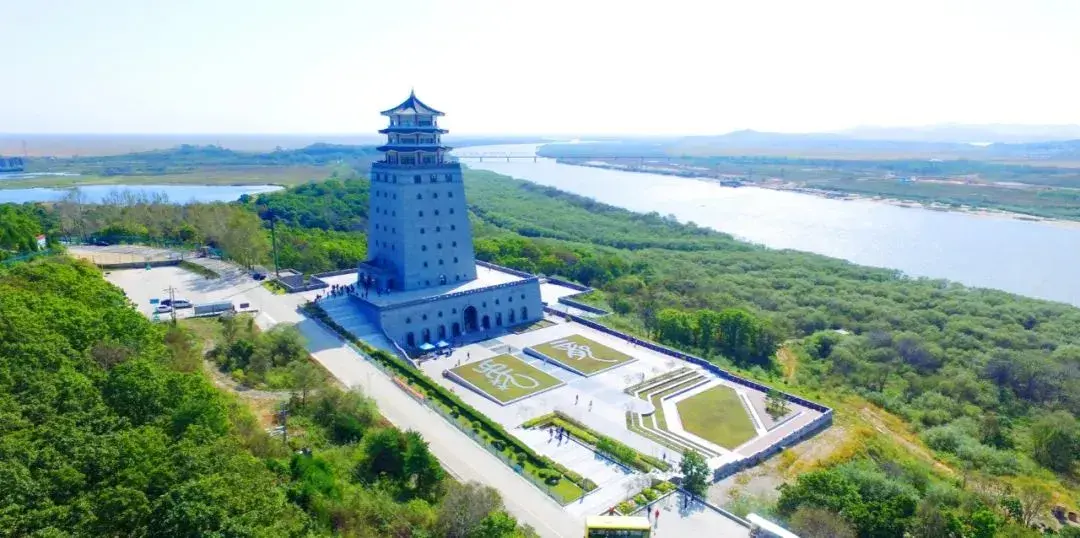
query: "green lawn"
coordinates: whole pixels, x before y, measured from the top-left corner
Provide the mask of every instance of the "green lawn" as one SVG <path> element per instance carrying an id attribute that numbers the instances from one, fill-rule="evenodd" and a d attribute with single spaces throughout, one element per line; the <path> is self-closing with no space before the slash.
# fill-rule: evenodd
<path id="1" fill-rule="evenodd" d="M 506 404 L 564 384 L 560 380 L 510 355 L 503 354 L 487 359 L 467 364 L 450 370 L 454 374 L 500 403 Z"/>
<path id="2" fill-rule="evenodd" d="M 633 357 L 617 351 L 580 335 L 575 334 L 530 347 L 535 351 L 548 357 L 561 366 L 573 372 L 588 376 L 617 367 L 625 363 L 635 360 Z"/>
<path id="3" fill-rule="evenodd" d="M 757 435 L 754 427 L 736 392 L 731 388 L 724 386 L 718 386 L 676 403 L 683 426 L 685 430 L 727 449 L 734 449 Z"/>

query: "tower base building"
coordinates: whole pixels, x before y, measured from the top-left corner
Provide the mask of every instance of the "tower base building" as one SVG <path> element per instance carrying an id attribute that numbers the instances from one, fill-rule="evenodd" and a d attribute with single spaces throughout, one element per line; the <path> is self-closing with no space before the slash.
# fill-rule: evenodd
<path id="1" fill-rule="evenodd" d="M 460 164 L 449 158 L 450 148 L 441 144 L 441 136 L 447 132 L 437 124 L 442 114 L 411 95 L 403 103 L 380 114 L 389 117 L 389 126 L 379 132 L 388 136 L 386 144 L 378 148 L 385 157 L 372 165 L 369 215 L 368 256 L 357 268 L 358 283 L 354 295 L 364 314 L 398 345 L 410 350 L 446 342 L 450 344 L 477 339 L 510 326 L 537 321 L 544 316 L 538 276 L 475 261 Z"/>

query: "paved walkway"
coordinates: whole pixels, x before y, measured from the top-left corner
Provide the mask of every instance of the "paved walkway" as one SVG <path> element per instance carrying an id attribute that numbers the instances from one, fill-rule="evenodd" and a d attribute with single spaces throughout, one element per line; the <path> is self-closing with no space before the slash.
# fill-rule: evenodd
<path id="1" fill-rule="evenodd" d="M 679 491 L 663 499 L 651 507 L 652 513 L 649 517 L 653 525 L 653 538 L 717 537 L 732 538 L 749 538 L 750 529 L 699 502 L 692 501 L 686 504 L 683 492 Z M 659 519 L 654 516 L 658 508 L 660 512 Z M 643 511 L 635 515 L 646 515 Z"/>
<path id="2" fill-rule="evenodd" d="M 424 436 L 432 452 L 450 473 L 464 480 L 474 480 L 497 489 L 501 494 L 508 511 L 521 521 L 534 527 L 541 536 L 556 538 L 576 538 L 583 533 L 583 519 L 569 516 L 565 510 L 542 492 L 433 411 L 411 398 L 378 369 L 326 329 L 295 310 L 304 300 L 297 295 L 275 296 L 263 288 L 250 290 L 268 315 L 279 322 L 294 322 L 307 339 L 307 346 L 313 357 L 337 378 L 350 387 L 358 387 L 377 402 L 382 415 L 399 428 L 416 430 Z"/>
<path id="3" fill-rule="evenodd" d="M 533 429 L 527 430 L 518 428 L 511 432 L 538 452 L 594 481 L 598 487 L 579 501 L 566 506 L 565 510 L 583 519 L 587 516 L 603 513 L 632 494 L 636 493 L 651 482 L 648 476 L 627 470 L 621 466 L 599 456 L 592 450 L 568 438 L 560 442 L 552 437 L 547 430 Z"/>

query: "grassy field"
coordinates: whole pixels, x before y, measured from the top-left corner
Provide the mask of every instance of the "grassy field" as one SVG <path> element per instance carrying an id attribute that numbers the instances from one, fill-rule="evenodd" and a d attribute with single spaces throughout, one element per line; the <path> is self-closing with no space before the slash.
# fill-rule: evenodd
<path id="1" fill-rule="evenodd" d="M 725 386 L 718 386 L 676 403 L 683 426 L 685 430 L 727 449 L 734 449 L 757 435 L 747 413 L 734 390 Z"/>
<path id="2" fill-rule="evenodd" d="M 500 403 L 506 404 L 564 384 L 560 380 L 510 355 L 503 354 L 484 360 L 464 365 L 450 370 L 454 374 Z"/>
<path id="3" fill-rule="evenodd" d="M 20 179 L 10 179 L 0 180 L 0 189 L 33 188 L 64 188 L 88 185 L 155 185 L 184 184 L 213 185 L 244 185 L 259 184 L 294 185 L 313 180 L 324 179 L 331 174 L 333 168 L 314 166 L 239 166 L 233 167 L 204 168 L 187 173 L 152 175 L 109 175 L 45 176 Z"/>
<path id="4" fill-rule="evenodd" d="M 554 340 L 532 347 L 534 351 L 541 353 L 566 369 L 582 375 L 589 376 L 617 367 L 625 363 L 635 360 L 633 357 L 617 351 L 580 335 L 572 335 Z"/>

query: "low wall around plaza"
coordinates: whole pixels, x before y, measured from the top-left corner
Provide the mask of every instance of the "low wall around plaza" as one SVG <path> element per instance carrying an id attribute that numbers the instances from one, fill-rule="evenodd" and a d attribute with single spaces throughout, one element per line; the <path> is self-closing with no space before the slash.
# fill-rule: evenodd
<path id="1" fill-rule="evenodd" d="M 116 270 L 123 269 L 138 269 L 150 267 L 158 267 L 179 266 L 182 260 L 178 259 L 173 260 L 160 260 L 137 262 L 113 263 L 104 263 L 96 264 L 99 268 L 104 269 Z"/>
<path id="2" fill-rule="evenodd" d="M 550 276 L 545 278 L 546 281 L 555 284 L 572 289 L 574 289 L 582 293 L 587 293 L 593 291 L 593 288 L 576 283 L 568 281 L 558 277 L 552 277 Z"/>
<path id="3" fill-rule="evenodd" d="M 530 273 L 495 264 L 476 259 L 475 263 L 480 266 L 528 279 L 537 278 L 536 276 Z"/>
<path id="4" fill-rule="evenodd" d="M 358 271 L 354 268 L 350 268 L 348 269 L 344 269 L 333 271 L 319 273 L 311 275 L 314 278 L 319 278 L 319 279 L 328 277 L 339 276 L 352 273 L 356 273 Z"/>
<path id="5" fill-rule="evenodd" d="M 285 289 L 287 293 L 297 293 L 327 288 L 330 286 L 314 275 L 309 279 L 305 279 L 304 275 L 297 271 L 290 269 L 281 269 L 275 280 Z M 283 275 L 280 273 L 287 273 Z"/>
<path id="6" fill-rule="evenodd" d="M 791 432 L 762 450 L 736 461 L 723 465 L 714 471 L 714 481 L 718 481 L 740 471 L 757 465 L 788 447 L 825 429 L 832 425 L 834 411 L 828 407 L 739 376 L 722 369 L 702 358 L 624 333 L 583 317 L 563 312 L 547 307 L 545 311 L 555 316 L 566 317 L 575 322 L 662 354 L 694 364 L 725 380 L 762 392 L 777 391 L 785 400 L 821 413 L 822 414 L 807 424 Z"/>
<path id="7" fill-rule="evenodd" d="M 559 303 L 584 311 L 592 313 L 601 316 L 609 314 L 610 312 L 600 308 L 565 297 L 560 297 L 558 300 Z"/>

